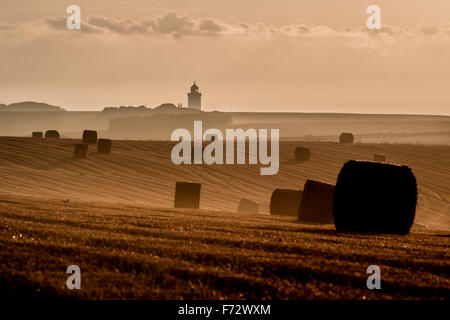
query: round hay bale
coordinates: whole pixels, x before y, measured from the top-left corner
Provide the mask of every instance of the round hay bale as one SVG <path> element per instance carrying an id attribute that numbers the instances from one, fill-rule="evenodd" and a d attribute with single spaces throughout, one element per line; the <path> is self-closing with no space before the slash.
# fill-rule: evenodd
<path id="1" fill-rule="evenodd" d="M 246 199 L 242 199 L 239 204 L 237 211 L 237 213 L 244 213 L 253 214 L 257 214 L 259 210 L 259 206 L 256 202 Z"/>
<path id="2" fill-rule="evenodd" d="M 111 153 L 112 145 L 112 141 L 109 139 L 99 139 L 97 145 L 97 152 L 103 154 L 107 154 Z"/>
<path id="3" fill-rule="evenodd" d="M 295 156 L 296 160 L 304 161 L 308 161 L 310 159 L 311 153 L 310 149 L 305 147 L 298 146 L 295 150 Z"/>
<path id="4" fill-rule="evenodd" d="M 353 143 L 354 141 L 354 137 L 352 133 L 341 133 L 340 137 L 339 138 L 339 142 L 342 143 Z"/>
<path id="5" fill-rule="evenodd" d="M 43 132 L 32 132 L 32 137 L 35 138 L 43 138 Z"/>
<path id="6" fill-rule="evenodd" d="M 298 212 L 298 222 L 307 222 L 323 224 L 333 224 L 333 206 L 334 186 L 326 183 L 311 180 L 307 180 L 304 187 L 303 193 Z"/>
<path id="7" fill-rule="evenodd" d="M 414 221 L 417 199 L 417 189 L 416 180 L 413 173 L 409 167 L 389 164 L 351 160 L 344 165 L 339 174 L 335 191 L 333 215 L 335 224 L 337 230 L 356 232 L 404 234 L 408 233 Z"/>
<path id="8" fill-rule="evenodd" d="M 297 216 L 302 196 L 302 190 L 280 189 L 275 189 L 271 196 L 270 205 L 270 214 L 274 215 L 293 216 Z"/>
<path id="9" fill-rule="evenodd" d="M 83 144 L 75 144 L 74 149 L 74 157 L 76 158 L 83 159 L 87 158 L 88 144 L 81 143 Z"/>
<path id="10" fill-rule="evenodd" d="M 373 161 L 378 162 L 386 162 L 386 156 L 382 154 L 374 154 L 373 157 Z"/>
<path id="11" fill-rule="evenodd" d="M 91 130 L 84 130 L 83 133 L 82 140 L 83 138 L 83 143 L 85 143 L 92 144 L 97 143 L 97 131 Z"/>
<path id="12" fill-rule="evenodd" d="M 45 138 L 48 139 L 59 139 L 60 137 L 60 135 L 58 131 L 56 130 L 47 130 L 45 133 Z"/>
<path id="13" fill-rule="evenodd" d="M 192 208 L 197 209 L 199 208 L 201 184 L 196 183 L 184 182 L 176 182 L 175 196 L 174 205 L 175 208 Z"/>

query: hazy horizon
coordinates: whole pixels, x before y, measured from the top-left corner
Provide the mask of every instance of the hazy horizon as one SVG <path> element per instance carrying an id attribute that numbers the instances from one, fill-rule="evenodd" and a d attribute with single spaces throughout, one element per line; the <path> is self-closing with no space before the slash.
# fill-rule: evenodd
<path id="1" fill-rule="evenodd" d="M 366 112 L 324 111 L 291 111 L 284 111 L 281 109 L 270 109 L 262 111 L 248 109 L 244 108 L 236 108 L 238 110 L 234 110 L 235 108 L 232 108 L 231 113 L 274 113 L 313 114 L 331 114 L 364 115 L 377 115 L 384 116 L 382 115 L 395 116 L 435 116 L 450 117 L 450 113 L 448 114 L 415 113 L 384 113 L 372 112 L 374 113 Z M 35 103 L 42 103 L 63 108 L 64 111 L 73 112 L 102 112 L 104 107 L 94 108 L 90 109 L 76 108 L 68 108 L 67 106 L 54 104 L 43 101 L 14 101 L 10 103 L 3 103 L 6 105 L 18 103 L 26 103 L 30 102 Z M 208 108 L 207 106 L 203 106 L 202 111 L 212 112 L 216 111 L 230 113 L 229 107 L 225 107 L 221 109 Z M 157 103 L 153 105 L 143 105 L 148 108 L 154 109 L 165 103 L 173 103 L 171 102 L 166 102 L 162 103 Z M 111 107 L 118 108 L 122 106 L 127 107 L 138 107 L 143 104 L 137 105 L 112 105 L 106 107 Z M 188 106 L 183 105 L 184 109 Z M 4 102 L 0 101 L 0 105 Z M 28 112 L 26 111 L 19 111 L 22 112 Z"/>
<path id="2" fill-rule="evenodd" d="M 187 106 L 187 91 L 195 80 L 199 84 L 205 110 L 229 111 L 238 112 L 277 112 L 450 115 L 450 95 L 447 88 L 450 81 L 450 21 L 450 3 L 446 0 L 437 0 L 432 4 L 381 0 L 375 3 L 381 7 L 382 31 L 371 32 L 366 29 L 366 9 L 373 1 L 350 0 L 343 6 L 331 0 L 321 2 L 288 0 L 279 5 L 269 1 L 231 1 L 135 0 L 132 4 L 122 0 L 76 1 L 82 11 L 82 29 L 70 31 L 66 29 L 67 7 L 73 2 L 64 0 L 41 0 L 30 3 L 23 0 L 3 0 L 0 6 L 0 71 L 3 76 L 0 80 L 0 103 L 6 104 L 23 101 L 43 102 L 63 107 L 71 111 L 99 111 L 105 107 L 126 105 L 155 107 L 166 102 Z"/>

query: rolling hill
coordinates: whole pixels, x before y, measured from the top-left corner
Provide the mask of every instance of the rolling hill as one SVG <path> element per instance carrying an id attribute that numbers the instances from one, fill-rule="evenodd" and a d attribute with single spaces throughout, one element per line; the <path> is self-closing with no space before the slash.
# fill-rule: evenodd
<path id="1" fill-rule="evenodd" d="M 113 154 L 100 156 L 91 145 L 88 160 L 77 160 L 72 157 L 74 140 L 58 140 L 50 141 L 2 137 L 0 145 L 0 296 L 26 298 L 68 297 L 86 299 L 400 299 L 448 299 L 450 294 L 449 263 L 449 165 L 450 146 L 367 144 L 341 145 L 335 143 L 307 142 L 282 142 L 280 172 L 275 176 L 259 176 L 259 166 L 240 165 L 206 166 L 174 166 L 170 160 L 171 142 L 113 141 Z M 299 224 L 294 217 L 268 216 L 269 196 L 275 187 L 301 188 L 307 177 L 334 184 L 341 165 L 348 159 L 370 159 L 375 152 L 385 154 L 391 162 L 409 164 L 418 179 L 419 199 L 415 224 L 407 236 L 351 234 L 335 231 L 332 225 Z M 173 209 L 174 182 L 181 180 L 202 182 L 201 210 Z M 82 274 L 82 290 L 68 290 L 66 268 L 73 264 L 80 266 Z M 382 290 L 368 290 L 366 268 L 371 265 L 378 265 L 382 273 Z M 258 202 L 263 210 L 260 214 L 235 214 L 237 205 L 242 196 Z M 299 144 L 311 147 L 311 161 L 301 163 L 292 160 L 294 148 Z"/>
<path id="2" fill-rule="evenodd" d="M 450 200 L 450 157 L 450 146 L 436 146 L 389 144 L 365 144 L 341 145 L 337 143 L 315 142 L 280 142 L 280 170 L 276 176 L 263 176 L 259 174 L 260 165 L 186 165 L 176 166 L 171 162 L 170 154 L 173 143 L 160 141 L 113 141 L 113 152 L 109 155 L 97 154 L 95 146 L 90 146 L 88 160 L 77 160 L 73 158 L 73 145 L 77 140 L 33 140 L 29 138 L 0 138 L 0 193 L 21 196 L 34 196 L 52 199 L 56 198 L 83 201 L 96 201 L 137 203 L 165 207 L 172 207 L 175 182 L 182 180 L 202 183 L 201 209 L 235 211 L 241 198 L 246 198 L 258 202 L 262 212 L 267 214 L 271 193 L 276 188 L 302 189 L 307 178 L 334 184 L 340 169 L 345 161 L 352 159 L 371 160 L 374 153 L 385 153 L 389 162 L 409 165 L 413 170 L 418 181 L 419 197 L 416 222 L 432 229 L 450 230 L 450 216 L 447 211 Z M 310 148 L 312 152 L 311 160 L 304 163 L 293 161 L 294 150 L 297 145 L 302 145 Z"/>

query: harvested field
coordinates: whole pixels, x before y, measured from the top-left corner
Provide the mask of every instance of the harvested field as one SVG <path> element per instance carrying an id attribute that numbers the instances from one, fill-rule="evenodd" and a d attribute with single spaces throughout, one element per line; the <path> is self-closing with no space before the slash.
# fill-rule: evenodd
<path id="1" fill-rule="evenodd" d="M 186 209 L 163 209 L 117 204 L 45 202 L 35 199 L 1 198 L 0 203 L 0 262 L 0 269 L 3 294 L 19 293 L 23 295 L 53 295 L 103 299 L 248 299 L 441 299 L 448 298 L 450 293 L 450 281 L 448 274 L 450 255 L 449 251 L 450 241 L 448 233 L 413 230 L 408 236 L 379 235 L 373 236 L 338 233 L 330 226 L 303 225 L 296 223 L 294 217 L 277 217 L 265 215 L 246 215 L 233 213 Z M 72 291 L 66 289 L 66 267 L 72 264 L 81 266 L 82 290 Z M 373 264 L 380 266 L 382 273 L 382 290 L 371 291 L 366 288 L 366 268 Z"/>
<path id="2" fill-rule="evenodd" d="M 73 296 L 82 298 L 119 299 L 202 299 L 219 298 L 242 299 L 250 298 L 287 299 L 448 299 L 450 291 L 449 269 L 450 265 L 450 218 L 448 212 L 450 193 L 450 146 L 370 144 L 349 144 L 306 142 L 301 143 L 312 150 L 311 162 L 299 163 L 291 159 L 298 142 L 282 142 L 280 146 L 280 172 L 274 176 L 260 176 L 259 165 L 219 165 L 175 166 L 170 161 L 171 142 L 114 141 L 114 153 L 104 155 L 90 149 L 87 160 L 79 161 L 73 160 L 73 144 L 80 140 L 44 140 L 5 137 L 0 139 L 0 289 L 2 295 L 49 296 Z M 337 232 L 332 225 L 321 226 L 298 223 L 296 217 L 269 216 L 270 196 L 275 188 L 301 189 L 307 178 L 334 184 L 344 162 L 350 159 L 371 160 L 374 153 L 383 153 L 391 162 L 410 166 L 417 179 L 419 195 L 415 224 L 408 235 L 368 235 Z M 202 183 L 200 209 L 173 209 L 174 185 L 179 180 Z M 80 265 L 82 275 L 82 290 L 70 291 L 66 289 L 66 267 L 72 264 Z M 382 273 L 382 290 L 371 291 L 366 288 L 366 268 L 371 264 L 379 265 Z M 260 214 L 236 214 L 236 205 L 243 197 L 260 204 Z"/>

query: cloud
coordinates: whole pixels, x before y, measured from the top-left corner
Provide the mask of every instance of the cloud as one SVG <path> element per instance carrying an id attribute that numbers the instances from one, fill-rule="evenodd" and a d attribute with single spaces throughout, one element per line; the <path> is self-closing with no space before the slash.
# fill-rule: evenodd
<path id="1" fill-rule="evenodd" d="M 232 28 L 231 26 L 216 19 L 211 18 L 196 20 L 187 15 L 182 15 L 175 12 L 167 12 L 166 14 L 152 18 L 146 18 L 140 21 L 129 19 L 125 19 L 119 20 L 111 18 L 101 17 L 92 17 L 88 19 L 88 22 L 83 24 L 82 28 L 87 25 L 96 27 L 105 31 L 122 35 L 145 34 L 172 35 L 176 37 L 189 35 L 194 36 L 229 33 Z"/>
<path id="2" fill-rule="evenodd" d="M 442 27 L 442 32 L 443 32 L 449 36 L 450 36 L 450 23 L 448 24 L 444 24 Z"/>
<path id="3" fill-rule="evenodd" d="M 206 19 L 200 22 L 199 29 L 202 31 L 206 31 L 215 33 L 219 33 L 222 32 L 227 29 L 228 26 L 225 24 L 219 22 L 215 19 L 209 18 L 211 19 Z"/>
<path id="4" fill-rule="evenodd" d="M 140 22 L 140 23 L 128 18 L 120 20 L 110 18 L 98 17 L 92 17 L 88 19 L 88 23 L 82 23 L 82 29 L 87 25 L 106 32 L 110 32 L 119 34 L 123 35 L 136 34 L 144 34 L 149 32 L 148 27 L 144 21 Z"/>
<path id="5" fill-rule="evenodd" d="M 196 31 L 198 22 L 194 20 L 190 17 L 186 15 L 180 15 L 174 12 L 170 12 L 166 14 L 157 18 L 155 22 L 155 27 L 154 29 L 158 32 L 163 34 L 172 33 L 188 34 Z"/>
<path id="6" fill-rule="evenodd" d="M 16 25 L 1 23 L 0 24 L 0 31 L 6 31 L 16 29 L 17 27 Z"/>
<path id="7" fill-rule="evenodd" d="M 415 28 L 402 27 L 384 24 L 381 30 L 369 30 L 365 27 L 336 29 L 322 25 L 315 25 L 304 21 L 283 25 L 269 25 L 261 23 L 247 23 L 243 22 L 234 24 L 227 23 L 215 18 L 196 19 L 188 15 L 170 11 L 158 16 L 136 20 L 128 18 L 120 19 L 105 17 L 92 16 L 82 23 L 81 32 L 87 34 L 116 34 L 122 36 L 142 35 L 155 36 L 168 36 L 177 39 L 188 36 L 194 37 L 209 36 L 218 37 L 222 36 L 247 37 L 271 39 L 291 39 L 309 42 L 325 40 L 329 42 L 336 41 L 346 44 L 353 48 L 360 48 L 373 49 L 416 41 L 422 38 L 432 38 L 439 41 L 446 40 L 450 37 L 450 24 L 436 25 L 420 25 Z M 57 32 L 67 31 L 66 24 L 67 17 L 48 17 L 39 22 L 52 31 Z M 18 26 L 0 24 L 0 32 L 14 30 Z"/>
<path id="8" fill-rule="evenodd" d="M 52 30 L 61 31 L 68 31 L 66 23 L 67 19 L 68 18 L 62 17 L 48 17 L 43 19 L 43 23 L 47 26 L 51 28 Z M 80 31 L 84 33 L 100 33 L 104 31 L 100 28 L 97 28 L 95 25 L 91 24 L 83 24 L 81 29 Z"/>
<path id="9" fill-rule="evenodd" d="M 43 20 L 44 24 L 45 24 L 49 27 L 55 30 L 61 31 L 62 30 L 67 30 L 66 22 L 66 18 L 62 17 L 48 17 Z"/>
<path id="10" fill-rule="evenodd" d="M 439 26 L 427 25 L 419 25 L 418 28 L 422 34 L 427 35 L 432 35 L 438 33 L 440 31 L 438 27 Z"/>

